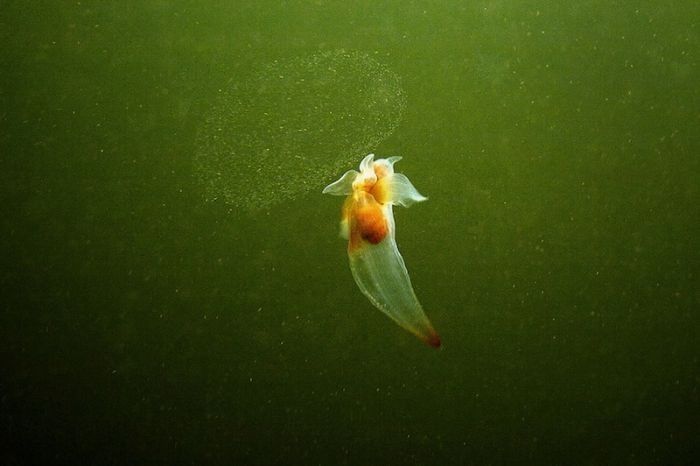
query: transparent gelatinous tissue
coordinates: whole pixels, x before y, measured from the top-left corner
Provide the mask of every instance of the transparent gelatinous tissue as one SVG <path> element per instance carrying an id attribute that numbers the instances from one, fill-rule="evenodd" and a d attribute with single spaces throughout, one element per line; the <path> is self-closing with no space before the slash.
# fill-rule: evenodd
<path id="1" fill-rule="evenodd" d="M 311 191 L 320 191 L 330 178 L 360 157 L 374 150 L 399 124 L 406 103 L 398 76 L 369 55 L 355 51 L 333 50 L 302 57 L 280 60 L 258 66 L 242 79 L 233 78 L 221 91 L 204 121 L 198 135 L 194 164 L 207 200 L 220 199 L 241 209 L 252 210 L 268 207 Z"/>

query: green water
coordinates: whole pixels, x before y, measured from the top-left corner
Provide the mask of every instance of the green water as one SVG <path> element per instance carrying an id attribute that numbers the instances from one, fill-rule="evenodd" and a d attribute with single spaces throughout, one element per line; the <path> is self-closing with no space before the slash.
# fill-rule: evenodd
<path id="1" fill-rule="evenodd" d="M 38 464 L 691 464 L 700 454 L 699 274 L 700 174 L 700 5 L 697 1 L 471 2 L 318 2 L 4 2 L 0 15 L 0 191 L 2 198 L 0 292 L 0 463 L 13 465 Z M 337 236 L 340 201 L 319 192 L 343 172 L 269 208 L 245 212 L 222 200 L 209 202 L 194 165 L 199 132 L 223 85 L 261 64 L 340 49 L 366 54 L 400 77 L 406 107 L 394 132 L 372 150 L 380 156 L 403 155 L 400 169 L 430 201 L 396 212 L 397 238 L 419 298 L 444 342 L 440 350 L 429 349 L 373 308 L 353 283 L 343 243 Z"/>

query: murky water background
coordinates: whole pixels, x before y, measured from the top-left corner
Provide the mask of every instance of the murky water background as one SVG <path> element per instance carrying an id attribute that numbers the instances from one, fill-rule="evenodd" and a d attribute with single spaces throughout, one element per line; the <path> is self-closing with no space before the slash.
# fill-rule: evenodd
<path id="1" fill-rule="evenodd" d="M 8 2 L 0 12 L 0 192 L 2 196 L 0 352 L 2 462 L 8 464 L 88 462 L 101 464 L 230 462 L 271 464 L 689 464 L 699 454 L 700 5 L 690 2 Z M 401 79 L 402 115 L 379 129 L 377 156 L 403 155 L 400 169 L 431 199 L 410 209 L 396 209 L 397 237 L 416 291 L 438 331 L 444 347 L 438 351 L 425 347 L 368 304 L 354 284 L 338 237 L 339 199 L 320 195 L 322 187 L 355 166 L 364 154 L 323 182 L 305 172 L 277 179 L 287 190 L 282 201 L 253 209 L 224 198 L 211 201 L 197 168 L 203 145 L 198 137 L 228 82 L 245 82 L 247 109 L 255 114 L 254 91 L 267 97 L 285 94 L 273 83 L 256 89 L 250 76 L 261 67 L 344 49 L 368 58 Z M 325 96 L 380 89 L 373 99 L 386 103 L 394 94 L 370 79 L 319 82 Z M 312 161 L 317 154 L 307 139 L 272 137 L 279 157 L 299 148 Z M 236 123 L 248 139 L 229 143 L 238 150 L 248 144 L 265 149 L 259 121 Z M 323 114 L 280 105 L 280 117 L 335 127 Z M 275 175 L 299 167 L 298 159 L 276 159 Z M 330 135 L 318 145 L 349 148 Z M 268 193 L 255 178 L 250 193 Z M 228 188 L 234 196 L 246 191 L 239 184 Z"/>

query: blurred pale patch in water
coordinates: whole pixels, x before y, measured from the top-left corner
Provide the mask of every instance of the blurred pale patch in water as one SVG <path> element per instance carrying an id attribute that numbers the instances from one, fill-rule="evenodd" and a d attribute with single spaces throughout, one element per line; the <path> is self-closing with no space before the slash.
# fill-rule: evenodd
<path id="1" fill-rule="evenodd" d="M 405 100 L 398 76 L 368 55 L 353 51 L 336 50 L 307 56 L 276 61 L 256 67 L 246 79 L 233 78 L 223 89 L 200 129 L 195 157 L 196 172 L 204 187 L 206 200 L 220 199 L 239 208 L 250 210 L 268 207 L 311 190 L 320 190 L 327 181 L 358 158 L 369 152 L 394 131 L 402 117 Z"/>

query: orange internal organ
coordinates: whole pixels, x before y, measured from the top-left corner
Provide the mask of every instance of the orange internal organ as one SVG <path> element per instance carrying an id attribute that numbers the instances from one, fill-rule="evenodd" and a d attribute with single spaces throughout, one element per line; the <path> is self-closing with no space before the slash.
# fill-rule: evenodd
<path id="1" fill-rule="evenodd" d="M 362 238 L 373 244 L 377 244 L 382 241 L 388 232 L 388 226 L 380 205 L 376 204 L 369 204 L 359 207 L 356 211 L 357 226 Z"/>
<path id="2" fill-rule="evenodd" d="M 353 199 L 353 205 L 351 209 L 351 247 L 358 247 L 361 239 L 373 244 L 377 244 L 381 242 L 389 232 L 389 227 L 381 205 L 374 198 L 371 194 L 361 191 L 354 194 Z"/>

